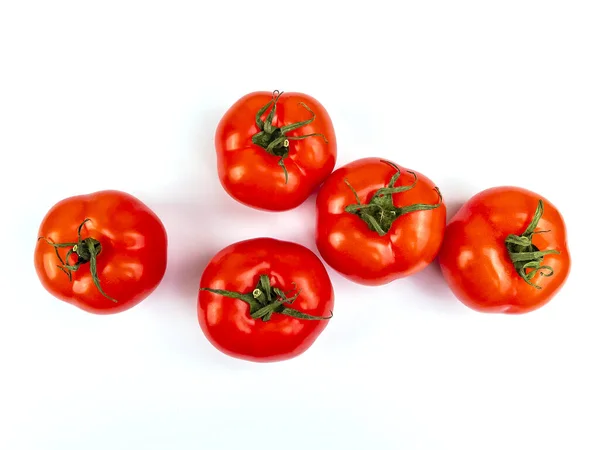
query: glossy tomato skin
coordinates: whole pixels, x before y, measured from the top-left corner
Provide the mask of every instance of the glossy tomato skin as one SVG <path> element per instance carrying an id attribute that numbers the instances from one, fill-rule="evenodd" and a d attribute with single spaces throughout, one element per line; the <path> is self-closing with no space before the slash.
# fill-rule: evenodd
<path id="1" fill-rule="evenodd" d="M 304 121 L 311 118 L 310 111 L 298 104 L 302 102 L 314 112 L 315 118 L 312 123 L 290 132 L 286 135 L 294 137 L 315 133 L 321 133 L 326 137 L 327 143 L 322 137 L 315 136 L 300 140 L 289 140 L 289 155 L 284 161 L 288 174 L 287 184 L 284 172 L 278 164 L 279 158 L 268 153 L 261 147 L 252 143 L 252 136 L 259 132 L 255 119 L 256 113 L 273 98 L 273 93 L 260 91 L 248 94 L 236 101 L 226 112 L 218 124 L 215 137 L 218 173 L 221 184 L 229 195 L 246 206 L 265 211 L 283 211 L 295 208 L 304 202 L 333 170 L 337 156 L 337 142 L 332 120 L 323 105 L 307 94 L 291 92 L 284 92 L 278 99 L 276 113 L 273 123 L 278 127 Z M 261 116 L 266 119 L 268 111 Z"/>
<path id="2" fill-rule="evenodd" d="M 403 215 L 394 221 L 388 233 L 382 236 L 371 230 L 361 218 L 345 211 L 346 206 L 356 203 L 356 198 L 345 180 L 355 189 L 362 203 L 368 203 L 377 190 L 386 186 L 397 170 L 381 158 L 370 157 L 354 161 L 334 171 L 319 190 L 316 202 L 316 245 L 325 262 L 348 279 L 360 284 L 373 286 L 386 284 L 421 271 L 435 259 L 443 240 L 446 217 L 446 207 L 435 188 L 435 184 L 423 174 L 413 171 L 417 176 L 416 187 L 405 192 L 392 194 L 395 207 L 421 203 L 430 204 L 442 203 L 437 209 L 416 211 Z M 395 186 L 408 186 L 414 182 L 414 176 L 405 168 L 399 167 L 401 175 Z"/>
<path id="3" fill-rule="evenodd" d="M 455 296 L 467 306 L 477 311 L 492 313 L 521 314 L 536 310 L 550 301 L 561 288 L 567 279 L 571 265 L 564 220 L 557 208 L 545 198 L 531 191 L 519 187 L 501 186 L 484 190 L 468 200 L 448 223 L 445 240 L 439 255 L 439 261 L 443 275 Z M 543 264 L 553 267 L 554 274 L 548 277 L 537 274 L 531 281 L 542 288 L 538 289 L 528 284 L 519 276 L 510 259 L 505 243 L 506 237 L 511 234 L 519 235 L 525 231 L 532 219 L 539 200 L 544 202 L 544 212 L 535 230 L 549 230 L 548 232 L 533 234 L 532 242 L 541 251 L 553 249 L 561 253 L 544 255 Z"/>
<path id="4" fill-rule="evenodd" d="M 75 196 L 60 201 L 49 210 L 41 223 L 38 236 L 46 238 L 54 243 L 77 242 L 77 229 L 85 219 L 91 219 L 83 225 L 81 238 L 96 238 L 103 247 L 97 258 L 97 273 L 102 288 L 115 302 L 102 295 L 93 283 L 89 263 L 82 264 L 78 270 L 72 272 L 72 282 L 58 266 L 60 262 L 53 247 L 43 239 L 38 240 L 34 254 L 35 269 L 44 288 L 55 297 L 88 312 L 96 314 L 112 314 L 124 311 L 136 305 L 153 292 L 163 278 L 167 263 L 167 236 L 165 228 L 157 215 L 138 199 L 127 193 L 114 190 L 107 190 L 84 195 Z M 69 248 L 60 248 L 59 252 L 63 260 Z M 73 257 L 69 261 L 72 265 L 77 259 Z"/>
<path id="5" fill-rule="evenodd" d="M 285 292 L 301 289 L 300 294 L 291 307 L 314 316 L 329 316 L 334 306 L 334 291 L 325 267 L 314 253 L 305 247 L 295 243 L 269 238 L 256 238 L 235 243 L 219 251 L 208 264 L 201 277 L 200 288 L 205 287 L 245 293 L 253 291 L 261 274 L 268 275 L 272 284 Z M 256 362 L 271 362 L 287 360 L 299 356 L 309 348 L 326 327 L 330 319 L 320 320 L 307 320 L 276 314 L 267 322 L 249 317 L 249 305 L 240 300 L 200 290 L 198 300 L 198 316 L 200 327 L 213 346 L 225 354 L 240 359 Z"/>

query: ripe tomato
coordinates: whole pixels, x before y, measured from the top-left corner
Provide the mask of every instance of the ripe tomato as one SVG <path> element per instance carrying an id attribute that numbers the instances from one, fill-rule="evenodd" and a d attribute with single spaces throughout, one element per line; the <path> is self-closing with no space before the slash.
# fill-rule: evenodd
<path id="1" fill-rule="evenodd" d="M 516 314 L 529 312 L 546 304 L 564 284 L 570 270 L 570 258 L 564 221 L 556 207 L 538 194 L 518 187 L 496 187 L 481 192 L 469 199 L 448 223 L 445 240 L 439 255 L 439 261 L 443 275 L 457 298 L 470 308 L 483 312 Z"/>
<path id="2" fill-rule="evenodd" d="M 302 93 L 254 92 L 246 95 L 233 104 L 224 115 L 217 127 L 215 140 L 219 177 L 222 185 L 228 194 L 243 204 L 258 209 L 270 211 L 280 211 L 292 209 L 304 202 L 332 171 L 336 163 L 337 147 L 333 124 L 325 108 L 314 98 Z"/>
<path id="3" fill-rule="evenodd" d="M 440 193 L 431 180 L 419 173 L 407 170 L 387 161 L 372 157 L 357 160 L 338 169 L 325 181 L 317 196 L 317 214 L 316 241 L 319 252 L 329 265 L 346 277 L 358 283 L 368 285 L 382 285 L 420 271 L 433 261 L 442 243 L 446 217 L 446 208 Z"/>
<path id="4" fill-rule="evenodd" d="M 295 243 L 268 238 L 257 238 L 235 243 L 219 251 L 209 263 L 202 274 L 198 302 L 198 316 L 201 329 L 214 347 L 226 354 L 236 358 L 259 362 L 268 362 L 286 360 L 300 355 L 310 347 L 325 328 L 332 313 L 334 302 L 333 288 L 325 267 L 314 253 L 305 247 Z"/>
<path id="5" fill-rule="evenodd" d="M 102 314 L 117 313 L 128 309 L 139 303 L 151 293 L 161 281 L 166 270 L 167 252 L 167 237 L 165 229 L 159 218 L 141 201 L 129 194 L 112 190 L 67 198 L 54 205 L 45 216 L 39 228 L 39 237 L 35 248 L 34 261 L 37 274 L 44 288 L 57 298 L 91 313 Z"/>

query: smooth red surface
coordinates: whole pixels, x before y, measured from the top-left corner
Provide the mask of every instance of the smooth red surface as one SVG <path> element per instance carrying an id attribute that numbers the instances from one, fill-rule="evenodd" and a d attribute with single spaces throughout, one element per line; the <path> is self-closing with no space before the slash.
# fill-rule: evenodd
<path id="1" fill-rule="evenodd" d="M 570 261 L 565 224 L 561 215 L 554 205 L 536 193 L 517 187 L 496 187 L 481 192 L 469 199 L 448 223 L 445 240 L 439 255 L 439 261 L 443 275 L 457 298 L 470 308 L 481 312 L 502 313 L 525 313 L 539 308 L 550 301 L 565 283 L 570 270 Z M 520 235 L 525 231 L 532 219 L 540 198 L 544 204 L 544 212 L 536 230 L 551 230 L 545 233 L 534 234 L 532 241 L 541 251 L 551 249 L 560 251 L 559 255 L 550 254 L 544 257 L 543 264 L 553 267 L 554 275 L 548 278 L 538 274 L 530 281 L 542 287 L 538 289 L 529 285 L 519 276 L 512 263 L 505 245 L 505 239 L 510 234 Z"/>
<path id="2" fill-rule="evenodd" d="M 252 143 L 252 136 L 260 131 L 255 122 L 256 113 L 273 98 L 273 92 L 253 92 L 243 97 L 230 107 L 219 123 L 216 131 L 215 140 L 219 177 L 222 185 L 229 195 L 245 205 L 258 209 L 272 211 L 280 211 L 292 209 L 304 202 L 332 171 L 335 165 L 337 154 L 337 142 L 332 122 L 325 108 L 315 99 L 305 94 L 283 92 L 277 103 L 277 110 L 273 123 L 278 127 L 307 120 L 312 116 L 299 102 L 305 103 L 316 115 L 315 120 L 310 124 L 290 132 L 286 136 L 299 136 L 314 133 L 321 133 L 326 136 L 328 144 L 320 137 L 311 137 L 301 140 L 290 140 L 289 155 L 284 161 L 288 172 L 288 181 L 286 185 L 284 172 L 278 164 L 279 157 L 268 154 L 263 148 Z M 264 121 L 271 108 L 263 116 Z"/>
<path id="3" fill-rule="evenodd" d="M 51 208 L 41 223 L 38 236 L 43 236 L 56 243 L 65 242 L 77 242 L 77 228 L 86 219 L 90 219 L 82 228 L 82 239 L 92 237 L 101 243 L 102 249 L 97 258 L 97 271 L 101 286 L 107 294 L 119 302 L 114 303 L 99 292 L 93 283 L 89 264 L 82 264 L 78 270 L 73 272 L 71 282 L 65 273 L 56 266 L 60 263 L 53 247 L 43 240 L 39 240 L 35 248 L 34 261 L 37 274 L 44 288 L 56 297 L 89 312 L 99 314 L 117 313 L 131 308 L 147 297 L 160 283 L 166 270 L 167 258 L 167 237 L 165 229 L 157 215 L 138 199 L 126 193 L 112 190 L 71 197 L 61 201 Z M 60 248 L 59 252 L 63 260 L 69 248 Z M 72 256 L 70 263 L 76 262 L 76 256 Z"/>
<path id="4" fill-rule="evenodd" d="M 247 293 L 253 292 L 262 274 L 269 275 L 272 286 L 280 288 L 285 292 L 301 289 L 300 295 L 289 307 L 314 316 L 329 316 L 334 307 L 334 291 L 325 267 L 314 253 L 305 247 L 295 243 L 268 238 L 257 238 L 236 243 L 224 248 L 213 257 L 202 274 L 200 287 Z M 200 290 L 198 300 L 198 317 L 201 328 L 208 339 L 217 349 L 230 356 L 246 360 L 265 362 L 285 360 L 298 356 L 310 347 L 325 328 L 330 320 L 303 320 L 275 313 L 268 322 L 252 319 L 249 314 L 249 307 L 244 301 Z"/>
<path id="5" fill-rule="evenodd" d="M 442 243 L 446 218 L 446 206 L 442 203 L 438 208 L 428 211 L 416 211 L 402 216 L 395 221 L 387 234 L 382 236 L 371 230 L 361 218 L 344 210 L 347 205 L 356 204 L 355 196 L 344 180 L 348 181 L 356 191 L 362 204 L 367 203 L 378 189 L 386 186 L 397 170 L 379 158 L 363 158 L 337 169 L 324 183 L 317 197 L 317 212 L 316 243 L 322 258 L 334 269 L 355 282 L 367 285 L 382 285 L 418 272 L 433 261 Z M 434 183 L 421 173 L 416 172 L 418 180 L 414 188 L 405 192 L 393 194 L 394 206 L 403 206 L 419 203 L 434 204 L 440 201 Z M 401 175 L 395 186 L 411 185 L 415 178 L 404 167 L 400 167 Z"/>

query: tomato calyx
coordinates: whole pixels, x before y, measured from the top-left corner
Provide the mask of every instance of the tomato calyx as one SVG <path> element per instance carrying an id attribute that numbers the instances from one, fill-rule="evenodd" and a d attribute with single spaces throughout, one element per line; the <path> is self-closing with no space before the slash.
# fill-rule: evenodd
<path id="1" fill-rule="evenodd" d="M 399 168 L 393 163 L 386 161 L 381 161 L 388 164 L 398 171 L 392 176 L 388 185 L 377 190 L 368 204 L 361 204 L 358 194 L 348 181 L 344 180 L 353 192 L 357 203 L 346 206 L 345 211 L 358 216 L 365 222 L 371 231 L 376 231 L 381 237 L 389 232 L 394 221 L 403 215 L 416 211 L 437 209 L 441 204 L 442 200 L 442 195 L 437 187 L 434 188 L 439 196 L 439 201 L 435 204 L 414 204 L 398 207 L 394 205 L 392 195 L 398 193 L 408 191 L 416 186 L 418 179 L 417 175 L 411 171 L 406 171 L 415 177 L 413 183 L 408 186 L 394 186 L 401 174 Z"/>
<path id="2" fill-rule="evenodd" d="M 280 158 L 278 162 L 285 174 L 285 182 L 287 185 L 288 179 L 288 174 L 284 160 L 289 156 L 289 150 L 290 140 L 302 140 L 311 137 L 320 137 L 324 139 L 325 143 L 328 143 L 327 139 L 322 133 L 312 133 L 300 136 L 286 136 L 287 133 L 307 125 L 313 122 L 316 116 L 314 112 L 303 102 L 299 102 L 299 106 L 304 107 L 308 112 L 312 114 L 311 118 L 304 121 L 294 123 L 281 127 L 274 127 L 273 120 L 276 113 L 277 102 L 283 92 L 275 90 L 271 100 L 257 112 L 255 120 L 257 126 L 260 131 L 252 136 L 252 142 L 261 147 L 269 154 Z M 262 116 L 272 104 L 272 108 L 264 122 Z"/>
<path id="3" fill-rule="evenodd" d="M 551 266 L 546 265 L 542 265 L 544 256 L 550 254 L 560 254 L 559 251 L 552 249 L 541 251 L 532 242 L 533 234 L 549 232 L 551 230 L 545 230 L 535 231 L 544 210 L 543 201 L 539 199 L 537 207 L 532 220 L 525 231 L 520 235 L 510 234 L 505 240 L 505 244 L 512 262 L 520 277 L 526 282 L 537 289 L 541 289 L 541 286 L 535 284 L 530 280 L 539 272 L 541 276 L 551 277 L 554 272 Z"/>
<path id="4" fill-rule="evenodd" d="M 254 319 L 261 319 L 265 322 L 269 321 L 274 314 L 280 314 L 285 315 L 299 319 L 310 320 L 328 320 L 334 315 L 331 311 L 330 316 L 315 316 L 307 314 L 286 306 L 287 304 L 291 304 L 297 299 L 300 294 L 300 290 L 298 290 L 290 297 L 280 289 L 272 286 L 268 276 L 264 275 L 260 275 L 258 283 L 251 293 L 244 294 L 239 292 L 208 288 L 200 288 L 200 290 L 208 291 L 212 293 L 232 298 L 241 300 L 248 304 L 250 308 L 250 316 Z"/>
<path id="5" fill-rule="evenodd" d="M 81 233 L 84 224 L 91 219 L 86 219 L 78 226 L 77 233 L 77 242 L 54 243 L 45 237 L 39 237 L 37 241 L 42 240 L 55 248 L 56 255 L 60 263 L 56 266 L 61 269 L 68 277 L 72 282 L 72 272 L 77 271 L 82 264 L 89 263 L 91 276 L 94 284 L 100 293 L 105 297 L 115 303 L 119 302 L 105 293 L 100 284 L 97 272 L 97 258 L 102 250 L 102 244 L 97 240 L 90 237 L 82 240 Z M 70 247 L 66 254 L 64 260 L 59 253 L 59 248 L 67 248 Z M 76 255 L 78 260 L 73 264 L 69 264 L 69 259 L 72 255 Z"/>

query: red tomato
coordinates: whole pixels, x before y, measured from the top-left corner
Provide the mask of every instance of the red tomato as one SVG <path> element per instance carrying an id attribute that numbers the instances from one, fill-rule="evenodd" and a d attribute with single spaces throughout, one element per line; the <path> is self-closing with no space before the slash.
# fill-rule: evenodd
<path id="1" fill-rule="evenodd" d="M 117 313 L 128 309 L 139 303 L 151 293 L 161 281 L 166 270 L 167 252 L 167 237 L 165 229 L 159 218 L 141 201 L 127 193 L 116 191 L 101 191 L 95 193 L 67 198 L 54 205 L 45 216 L 39 228 L 39 236 L 34 255 L 36 272 L 44 288 L 57 298 L 91 313 L 102 314 Z"/>
<path id="2" fill-rule="evenodd" d="M 515 314 L 529 312 L 546 304 L 564 284 L 570 270 L 570 258 L 564 221 L 556 207 L 538 194 L 518 187 L 497 187 L 483 191 L 469 199 L 448 223 L 445 240 L 439 255 L 439 261 L 443 275 L 457 298 L 470 308 L 482 312 Z"/>
<path id="3" fill-rule="evenodd" d="M 433 261 L 442 243 L 446 217 L 446 208 L 439 192 L 431 180 L 418 172 L 410 171 L 378 158 L 366 158 L 357 160 L 338 169 L 325 181 L 317 196 L 317 214 L 316 241 L 319 252 L 329 265 L 346 277 L 358 283 L 368 285 L 382 285 L 420 271 Z"/>
<path id="4" fill-rule="evenodd" d="M 212 345 L 224 353 L 236 358 L 259 362 L 268 362 L 286 360 L 300 355 L 310 347 L 325 328 L 332 313 L 334 302 L 333 288 L 325 267 L 314 253 L 305 247 L 295 243 L 268 238 L 257 238 L 232 244 L 218 252 L 209 263 L 202 274 L 198 302 L 198 317 L 201 328 Z"/>
<path id="5" fill-rule="evenodd" d="M 314 98 L 302 93 L 260 92 L 253 92 L 241 98 L 226 112 L 218 125 L 215 138 L 219 177 L 222 185 L 228 194 L 243 204 L 258 209 L 270 211 L 280 211 L 292 209 L 304 202 L 332 171 L 336 163 L 337 147 L 333 124 L 325 108 Z"/>

